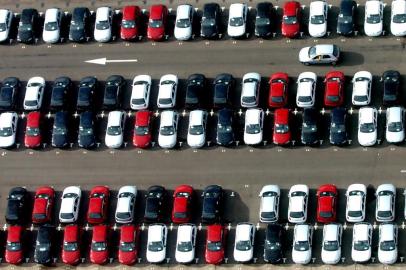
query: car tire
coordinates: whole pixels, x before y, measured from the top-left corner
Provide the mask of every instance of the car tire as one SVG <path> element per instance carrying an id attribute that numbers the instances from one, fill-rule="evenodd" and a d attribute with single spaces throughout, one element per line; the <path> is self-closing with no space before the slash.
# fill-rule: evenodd
<path id="1" fill-rule="evenodd" d="M 310 66 L 310 63 L 306 62 L 304 62 L 302 63 L 306 66 Z"/>
<path id="2" fill-rule="evenodd" d="M 332 62 L 332 65 L 335 66 L 336 66 L 337 62 Z"/>

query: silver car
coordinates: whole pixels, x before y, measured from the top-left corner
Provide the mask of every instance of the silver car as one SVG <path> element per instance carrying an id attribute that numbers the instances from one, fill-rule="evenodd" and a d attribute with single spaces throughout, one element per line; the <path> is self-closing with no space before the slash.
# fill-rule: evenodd
<path id="1" fill-rule="evenodd" d="M 331 64 L 335 65 L 340 59 L 340 50 L 338 46 L 331 44 L 321 44 L 313 46 L 307 47 L 302 48 L 299 53 L 299 60 L 302 64 L 306 65 L 317 64 Z"/>

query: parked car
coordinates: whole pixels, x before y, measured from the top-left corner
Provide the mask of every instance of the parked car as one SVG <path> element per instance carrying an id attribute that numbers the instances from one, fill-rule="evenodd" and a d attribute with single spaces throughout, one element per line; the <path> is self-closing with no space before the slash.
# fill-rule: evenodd
<path id="1" fill-rule="evenodd" d="M 21 84 L 18 78 L 14 77 L 8 77 L 4 79 L 0 88 L 0 109 L 7 110 L 11 110 L 15 108 L 16 104 L 16 100 L 17 94 L 21 88 Z"/>
<path id="2" fill-rule="evenodd" d="M 103 107 L 106 109 L 115 109 L 120 107 L 121 106 L 121 102 L 123 91 L 125 91 L 126 82 L 124 78 L 120 75 L 112 75 L 112 76 L 107 77 L 104 91 L 103 103 Z"/>
<path id="3" fill-rule="evenodd" d="M 323 226 L 323 238 L 321 256 L 322 260 L 324 264 L 337 264 L 341 259 L 342 238 L 343 228 L 341 224 L 335 223 L 330 223 Z"/>
<path id="4" fill-rule="evenodd" d="M 24 146 L 28 148 L 36 148 L 40 146 L 41 144 L 42 139 L 41 132 L 41 113 L 37 111 L 33 112 L 28 113 L 27 118 L 27 122 L 25 131 Z"/>
<path id="5" fill-rule="evenodd" d="M 260 200 L 260 206 L 259 217 L 261 222 L 269 223 L 270 222 L 277 222 L 279 218 L 279 206 L 280 194 L 280 190 L 279 186 L 275 185 L 267 185 L 263 186 L 259 194 Z"/>
<path id="6" fill-rule="evenodd" d="M 405 116 L 405 112 L 403 107 L 391 107 L 386 109 L 386 130 L 385 135 L 387 142 L 392 143 L 400 143 L 404 141 L 405 137 Z"/>
<path id="7" fill-rule="evenodd" d="M 135 115 L 133 143 L 134 146 L 140 148 L 146 148 L 150 146 L 151 145 L 152 135 L 152 129 L 151 131 L 152 125 L 152 111 L 143 110 L 141 111 L 137 111 Z"/>
<path id="8" fill-rule="evenodd" d="M 398 225 L 391 223 L 385 223 L 379 225 L 379 234 L 378 255 L 378 259 L 380 263 L 387 265 L 396 263 L 398 256 Z"/>
<path id="9" fill-rule="evenodd" d="M 326 223 L 335 222 L 337 218 L 336 208 L 337 208 L 338 195 L 338 191 L 336 186 L 331 184 L 326 184 L 319 187 L 316 194 L 318 202 L 317 203 L 317 222 Z"/>
<path id="10" fill-rule="evenodd" d="M 33 77 L 31 78 L 30 78 L 27 84 L 24 100 L 24 110 L 38 110 L 41 108 L 43 99 L 45 84 L 45 79 L 41 77 Z"/>
<path id="11" fill-rule="evenodd" d="M 166 225 L 162 224 L 153 224 L 149 226 L 148 231 L 146 258 L 149 263 L 159 263 L 163 261 L 166 257 L 167 235 L 167 229 Z"/>
<path id="12" fill-rule="evenodd" d="M 369 107 L 364 107 L 359 110 L 358 116 L 358 141 L 361 146 L 373 146 L 377 141 L 377 111 L 375 108 Z"/>
<path id="13" fill-rule="evenodd" d="M 392 184 L 382 184 L 377 187 L 375 195 L 376 197 L 376 208 L 375 212 L 376 220 L 379 222 L 389 222 L 394 221 L 395 217 L 395 211 L 396 193 L 396 189 L 394 185 Z"/>
<path id="14" fill-rule="evenodd" d="M 250 108 L 257 107 L 259 102 L 259 93 L 261 82 L 261 77 L 259 73 L 252 72 L 244 75 L 242 81 L 241 103 L 241 107 L 246 108 Z"/>
<path id="15" fill-rule="evenodd" d="M 163 218 L 165 205 L 165 200 L 167 193 L 167 192 L 164 187 L 160 186 L 152 186 L 148 188 L 145 200 L 145 205 L 144 220 L 148 222 L 155 222 L 159 221 Z"/>
<path id="16" fill-rule="evenodd" d="M 270 77 L 269 82 L 269 91 L 268 106 L 272 108 L 277 108 L 284 107 L 288 102 L 288 94 L 289 78 L 288 74 L 280 72 L 276 73 L 275 73 Z"/>
<path id="17" fill-rule="evenodd" d="M 55 114 L 52 132 L 52 141 L 51 143 L 53 147 L 63 148 L 67 146 L 68 144 L 68 113 L 64 111 L 60 111 Z"/>
<path id="18" fill-rule="evenodd" d="M 382 1 L 380 0 L 368 0 L 365 4 L 364 31 L 367 36 L 374 37 L 379 36 L 382 34 L 383 30 L 383 15 L 384 5 Z"/>
<path id="19" fill-rule="evenodd" d="M 194 15 L 194 7 L 188 4 L 182 4 L 177 6 L 176 17 L 174 32 L 174 35 L 177 40 L 188 40 L 192 38 L 192 30 Z"/>
<path id="20" fill-rule="evenodd" d="M 336 65 L 340 60 L 340 50 L 338 46 L 333 44 L 320 44 L 316 45 L 302 48 L 299 53 L 299 62 L 305 65 L 322 64 L 329 64 Z"/>
<path id="21" fill-rule="evenodd" d="M 368 105 L 371 101 L 372 76 L 371 72 L 365 71 L 360 71 L 356 73 L 355 73 L 353 78 L 352 81 L 353 85 L 352 98 L 352 104 L 355 105 L 359 106 Z"/>
<path id="22" fill-rule="evenodd" d="M 406 10 L 406 1 L 404 0 L 393 0 L 391 6 L 391 17 L 390 30 L 393 36 L 405 36 L 406 34 L 406 22 L 405 18 Z"/>
<path id="23" fill-rule="evenodd" d="M 383 103 L 386 105 L 394 105 L 398 103 L 399 94 L 400 82 L 400 74 L 398 71 L 392 70 L 388 70 L 383 73 L 383 74 L 381 78 L 381 81 L 383 81 L 383 88 L 384 86 L 383 93 Z"/>
<path id="24" fill-rule="evenodd" d="M 176 188 L 173 194 L 173 206 L 171 218 L 173 222 L 177 224 L 190 222 L 191 217 L 193 204 L 192 203 L 194 195 L 194 191 L 192 187 L 188 185 L 181 185 L 177 187 Z"/>
<path id="25" fill-rule="evenodd" d="M 353 34 L 355 30 L 355 18 L 357 11 L 357 5 L 355 1 L 351 0 L 342 0 L 340 4 L 340 9 L 337 20 L 337 33 L 344 36 L 348 36 Z"/>
<path id="26" fill-rule="evenodd" d="M 108 225 L 104 225 L 98 224 L 100 225 L 95 225 L 93 228 L 91 244 L 90 251 L 90 255 L 89 255 L 91 263 L 100 265 L 106 263 L 108 258 L 108 237 L 109 229 Z"/>
<path id="27" fill-rule="evenodd" d="M 38 11 L 35 9 L 29 8 L 27 8 L 22 10 L 18 27 L 17 41 L 20 42 L 28 44 L 28 43 L 32 43 L 36 42 L 36 37 L 38 29 L 39 17 Z"/>
<path id="28" fill-rule="evenodd" d="M 127 224 L 120 227 L 120 240 L 118 254 L 118 259 L 121 264 L 127 265 L 131 265 L 135 263 L 138 257 L 139 240 L 140 232 L 137 226 L 133 224 Z"/>
<path id="29" fill-rule="evenodd" d="M 204 38 L 210 39 L 219 38 L 220 33 L 221 13 L 220 5 L 216 3 L 206 3 L 203 7 L 203 12 L 201 22 L 201 31 L 200 36 Z"/>
<path id="30" fill-rule="evenodd" d="M 244 143 L 248 145 L 256 145 L 262 142 L 263 138 L 263 131 L 264 113 L 262 109 L 257 109 L 251 108 L 246 111 L 245 116 L 244 140 Z"/>
<path id="31" fill-rule="evenodd" d="M 331 111 L 330 118 L 330 134 L 329 138 L 332 145 L 338 145 L 338 146 L 346 144 L 348 142 L 347 125 L 347 116 L 346 109 L 342 108 L 335 108 Z"/>
<path id="32" fill-rule="evenodd" d="M 79 86 L 78 92 L 77 101 L 76 105 L 78 110 L 88 110 L 93 108 L 94 104 L 94 98 L 95 92 L 97 88 L 98 81 L 96 77 L 89 76 L 81 79 Z"/>
<path id="33" fill-rule="evenodd" d="M 140 110 L 147 109 L 149 106 L 150 95 L 151 83 L 151 76 L 147 75 L 139 75 L 135 77 L 134 78 L 132 84 L 132 90 L 130 102 L 131 109 L 136 110 Z"/>
<path id="34" fill-rule="evenodd" d="M 204 189 L 203 194 L 202 211 L 201 218 L 202 222 L 208 223 L 212 223 L 221 221 L 223 210 L 223 204 L 224 192 L 221 186 L 217 185 L 209 185 Z"/>
<path id="35" fill-rule="evenodd" d="M 104 223 L 107 219 L 109 201 L 110 191 L 108 187 L 102 186 L 97 186 L 91 189 L 89 196 L 89 204 L 87 214 L 87 221 L 91 224 L 99 224 Z"/>
<path id="36" fill-rule="evenodd" d="M 35 193 L 34 204 L 32 214 L 32 222 L 35 224 L 39 224 L 50 223 L 52 219 L 53 205 L 54 207 L 55 192 L 53 188 L 48 186 L 38 187 Z"/>
<path id="37" fill-rule="evenodd" d="M 202 74 L 193 74 L 188 77 L 187 81 L 186 92 L 185 103 L 185 107 L 190 108 L 196 109 L 202 105 L 203 97 L 205 93 L 206 83 L 206 79 L 204 75 Z"/>
<path id="38" fill-rule="evenodd" d="M 318 121 L 319 117 L 318 112 L 315 108 L 305 108 L 303 112 L 302 119 L 301 136 L 301 140 L 302 144 L 307 145 L 314 145 L 318 143 L 319 141 Z"/>
<path id="39" fill-rule="evenodd" d="M 286 145 L 290 143 L 291 139 L 291 131 L 289 126 L 290 118 L 290 113 L 289 109 L 281 108 L 275 110 L 274 117 L 273 139 L 273 143 L 277 145 Z"/>
<path id="40" fill-rule="evenodd" d="M 149 18 L 147 30 L 147 35 L 149 40 L 156 41 L 161 41 L 165 36 L 165 30 L 167 22 L 168 10 L 166 6 L 162 5 L 153 5 L 150 7 L 149 14 Z"/>
<path id="41" fill-rule="evenodd" d="M 304 72 L 299 75 L 299 76 L 297 80 L 297 86 L 296 105 L 301 108 L 313 107 L 315 103 L 315 95 L 317 80 L 317 75 L 313 72 Z"/>
<path id="42" fill-rule="evenodd" d="M 217 120 L 216 141 L 218 145 L 227 146 L 231 145 L 234 141 L 233 120 L 233 111 L 225 108 L 218 111 Z"/>
<path id="43" fill-rule="evenodd" d="M 186 264 L 190 263 L 194 260 L 195 256 L 196 234 L 197 229 L 195 225 L 187 223 L 188 224 L 182 224 L 178 226 L 177 234 L 177 238 L 175 254 L 175 258 L 178 263 Z"/>
<path id="44" fill-rule="evenodd" d="M 265 234 L 264 253 L 263 257 L 265 262 L 275 264 L 281 263 L 283 259 L 284 234 L 284 230 L 282 226 L 278 224 L 268 224 L 266 228 Z"/>
<path id="45" fill-rule="evenodd" d="M 132 223 L 134 219 L 135 209 L 137 194 L 137 190 L 136 186 L 123 186 L 119 189 L 117 197 L 117 202 L 115 214 L 115 221 L 122 224 L 127 223 Z"/>
<path id="46" fill-rule="evenodd" d="M 223 225 L 219 224 L 214 224 L 206 227 L 207 237 L 206 236 L 205 255 L 205 259 L 206 263 L 216 265 L 221 263 L 224 259 L 226 239 L 227 232 Z"/>
<path id="47" fill-rule="evenodd" d="M 0 9 L 0 42 L 4 42 L 9 39 L 9 35 L 12 22 L 14 17 L 14 13 L 11 11 L 7 9 Z"/>
<path id="48" fill-rule="evenodd" d="M 23 227 L 19 225 L 12 225 L 7 228 L 7 236 L 5 250 L 4 258 L 7 263 L 16 265 L 21 263 L 23 259 L 23 243 L 22 239 Z"/>
<path id="49" fill-rule="evenodd" d="M 372 233 L 372 224 L 361 222 L 363 223 L 358 223 L 354 224 L 353 229 L 352 247 L 351 256 L 352 260 L 357 263 L 364 263 L 369 261 L 371 257 Z"/>
<path id="50" fill-rule="evenodd" d="M 62 17 L 63 17 L 61 10 L 58 8 L 50 8 L 46 10 L 42 35 L 43 41 L 46 43 L 55 43 L 60 42 Z"/>
<path id="51" fill-rule="evenodd" d="M 175 75 L 171 74 L 167 74 L 163 76 L 162 76 L 160 80 L 159 86 L 159 90 L 158 94 L 157 103 L 158 108 L 166 109 L 167 108 L 174 108 L 176 104 L 177 91 L 178 85 L 178 77 Z"/>
<path id="52" fill-rule="evenodd" d="M 17 113 L 13 112 L 5 112 L 0 114 L 0 147 L 3 148 L 9 148 L 13 146 L 14 146 L 16 138 L 17 126 L 18 121 L 18 117 Z"/>
<path id="53" fill-rule="evenodd" d="M 170 110 L 166 110 L 161 113 L 160 120 L 160 125 L 158 139 L 158 143 L 161 148 L 164 148 L 169 149 L 175 147 L 175 146 L 177 142 L 177 133 L 179 114 L 175 111 Z"/>
<path id="54" fill-rule="evenodd" d="M 69 224 L 64 227 L 63 234 L 63 242 L 61 255 L 63 263 L 74 266 L 78 264 L 80 259 L 81 253 L 81 244 L 80 240 L 81 236 L 81 230 L 78 224 Z"/>
<path id="55" fill-rule="evenodd" d="M 349 222 L 363 222 L 365 218 L 365 209 L 367 190 L 365 185 L 363 184 L 352 184 L 347 188 L 346 195 L 347 199 L 346 208 L 346 220 Z"/>
<path id="56" fill-rule="evenodd" d="M 261 2 L 256 5 L 256 10 L 257 12 L 255 20 L 255 34 L 257 37 L 266 38 L 270 37 L 272 35 L 272 31 L 274 27 L 274 16 L 275 18 L 274 12 L 274 8 L 271 2 Z"/>
<path id="57" fill-rule="evenodd" d="M 306 224 L 296 224 L 294 228 L 294 232 L 292 250 L 292 261 L 296 264 L 307 264 L 310 262 L 312 255 L 313 226 Z"/>
<path id="58" fill-rule="evenodd" d="M 111 8 L 109 7 L 103 6 L 105 7 L 101 7 L 97 8 L 96 13 L 96 17 L 94 29 L 94 39 L 98 42 L 108 42 L 111 40 L 112 36 L 112 28 L 113 12 Z"/>
<path id="59" fill-rule="evenodd" d="M 325 82 L 325 86 L 324 105 L 326 106 L 333 107 L 342 106 L 344 101 L 345 85 L 345 78 L 344 74 L 340 71 L 331 71 L 326 74 L 324 82 Z"/>
<path id="60" fill-rule="evenodd" d="M 90 35 L 89 27 L 90 25 L 90 12 L 88 8 L 86 7 L 76 7 L 73 11 L 70 23 L 69 34 L 69 40 L 73 42 L 82 42 L 87 41 Z"/>
<path id="61" fill-rule="evenodd" d="M 288 218 L 289 222 L 294 223 L 301 223 L 306 222 L 307 218 L 308 199 L 309 193 L 309 189 L 307 185 L 301 184 L 297 184 L 299 185 L 293 185 L 290 189 L 288 195 L 289 199 L 288 214 Z"/>
<path id="62" fill-rule="evenodd" d="M 94 122 L 94 116 L 93 112 L 89 111 L 85 111 L 80 114 L 79 126 L 78 137 L 78 143 L 79 147 L 88 149 L 94 147 L 96 143 L 95 133 Z"/>
<path id="63" fill-rule="evenodd" d="M 222 73 L 224 74 L 217 75 L 213 83 L 214 84 L 213 101 L 213 106 L 216 108 L 222 108 L 228 106 L 231 102 L 231 97 L 232 93 L 231 93 L 234 89 L 235 84 L 235 80 L 233 76 L 232 75 L 227 73 Z"/>
<path id="64" fill-rule="evenodd" d="M 27 194 L 27 190 L 23 187 L 14 187 L 10 189 L 10 190 L 7 197 L 7 203 L 5 215 L 5 219 L 7 223 L 12 224 L 24 224 L 25 220 L 24 213 L 26 205 Z"/>
<path id="65" fill-rule="evenodd" d="M 252 223 L 242 222 L 243 223 L 238 223 L 236 227 L 235 240 L 233 256 L 235 261 L 241 263 L 247 263 L 253 259 L 253 254 L 255 238 L 255 228 Z"/>
<path id="66" fill-rule="evenodd" d="M 77 221 L 80 208 L 81 196 L 81 191 L 80 187 L 76 186 L 69 186 L 64 189 L 62 195 L 61 200 L 61 204 L 59 214 L 59 221 L 62 223 L 72 223 Z"/>
<path id="67" fill-rule="evenodd" d="M 56 78 L 53 84 L 52 89 L 50 106 L 52 110 L 62 110 L 66 107 L 68 100 L 68 93 L 70 92 L 72 84 L 71 79 L 68 77 L 63 77 L 65 76 Z"/>
<path id="68" fill-rule="evenodd" d="M 246 33 L 246 26 L 247 22 L 248 8 L 247 4 L 243 3 L 234 3 L 230 5 L 229 10 L 229 14 L 227 32 L 228 36 L 232 38 L 238 38 L 243 37 Z"/>
<path id="69" fill-rule="evenodd" d="M 108 120 L 106 132 L 105 137 L 105 143 L 108 148 L 119 148 L 121 147 L 123 143 L 124 131 L 126 119 L 126 115 L 124 111 L 111 111 L 108 116 Z"/>
<path id="70" fill-rule="evenodd" d="M 282 25 L 281 27 L 282 35 L 289 38 L 294 38 L 298 36 L 299 35 L 301 26 L 300 21 L 302 16 L 301 15 L 301 6 L 299 2 L 295 1 L 288 1 L 284 3 L 283 10 Z"/>
<path id="71" fill-rule="evenodd" d="M 203 147 L 206 142 L 206 133 L 207 117 L 208 115 L 206 111 L 200 110 L 194 110 L 189 113 L 189 122 L 187 138 L 187 144 L 192 148 L 199 148 Z"/>
<path id="72" fill-rule="evenodd" d="M 122 18 L 120 32 L 120 36 L 122 40 L 133 40 L 139 38 L 141 17 L 142 16 L 140 7 L 135 5 L 128 5 L 123 7 L 122 12 Z"/>
<path id="73" fill-rule="evenodd" d="M 308 29 L 310 36 L 318 38 L 326 35 L 327 31 L 328 6 L 326 1 L 315 0 L 317 1 L 313 1 L 310 3 L 310 7 L 309 22 Z"/>
<path id="74" fill-rule="evenodd" d="M 54 228 L 52 225 L 46 224 L 39 227 L 35 243 L 34 260 L 37 264 L 45 265 L 49 266 L 52 262 L 52 257 L 54 246 L 55 240 L 53 236 L 54 236 Z"/>

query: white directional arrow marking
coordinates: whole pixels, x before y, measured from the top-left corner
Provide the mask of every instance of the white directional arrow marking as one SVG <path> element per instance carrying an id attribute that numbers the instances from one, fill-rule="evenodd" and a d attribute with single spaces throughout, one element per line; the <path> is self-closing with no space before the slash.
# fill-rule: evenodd
<path id="1" fill-rule="evenodd" d="M 109 60 L 106 58 L 97 58 L 99 59 L 88 60 L 84 62 L 88 63 L 102 65 L 106 65 L 106 63 L 123 63 L 138 62 L 138 59 L 121 59 Z"/>

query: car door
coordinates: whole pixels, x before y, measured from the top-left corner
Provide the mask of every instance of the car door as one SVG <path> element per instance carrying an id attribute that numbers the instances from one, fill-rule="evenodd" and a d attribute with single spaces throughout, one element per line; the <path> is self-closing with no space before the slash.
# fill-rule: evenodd
<path id="1" fill-rule="evenodd" d="M 77 197 L 76 199 L 75 197 L 74 206 L 74 210 L 73 215 L 74 213 L 74 219 L 76 220 L 78 215 L 79 199 L 79 197 Z"/>
<path id="2" fill-rule="evenodd" d="M 15 135 L 17 130 L 17 117 L 15 114 L 12 119 L 12 125 L 13 135 Z"/>
<path id="3" fill-rule="evenodd" d="M 251 226 L 250 229 L 251 246 L 253 247 L 254 246 L 255 236 L 254 226 Z"/>
<path id="4" fill-rule="evenodd" d="M 341 250 L 342 238 L 342 226 L 340 225 L 338 225 L 338 236 L 337 240 L 338 240 L 339 247 Z"/>
<path id="5" fill-rule="evenodd" d="M 162 229 L 162 235 L 163 239 L 162 240 L 164 248 L 164 251 L 166 251 L 167 237 L 167 230 L 165 226 L 163 226 Z"/>
<path id="6" fill-rule="evenodd" d="M 324 13 L 325 23 L 327 23 L 328 13 L 328 7 L 327 3 L 324 3 Z"/>
<path id="7" fill-rule="evenodd" d="M 193 226 L 192 231 L 192 237 L 193 249 L 195 248 L 196 242 L 196 228 L 197 227 Z"/>
<path id="8" fill-rule="evenodd" d="M 304 216 L 306 220 L 307 218 L 307 198 L 308 198 L 306 194 L 303 198 L 303 206 Z"/>

